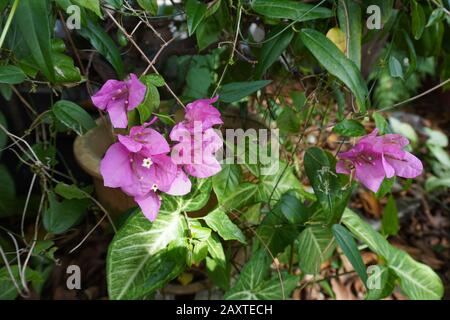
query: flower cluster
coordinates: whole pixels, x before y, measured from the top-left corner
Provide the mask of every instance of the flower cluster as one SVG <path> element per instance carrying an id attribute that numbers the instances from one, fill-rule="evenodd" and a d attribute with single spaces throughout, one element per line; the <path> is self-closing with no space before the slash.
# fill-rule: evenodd
<path id="1" fill-rule="evenodd" d="M 354 168 L 355 174 L 355 178 L 370 190 L 377 192 L 384 178 L 391 178 L 395 176 L 406 178 L 414 178 L 421 174 L 423 170 L 422 162 L 416 157 L 403 149 L 410 143 L 404 136 L 397 134 L 388 134 L 381 136 L 377 136 L 379 130 L 375 129 L 368 135 L 362 137 L 352 149 L 346 152 L 339 153 L 339 160 L 336 166 L 337 173 L 350 174 Z"/>
<path id="2" fill-rule="evenodd" d="M 158 193 L 162 192 L 172 195 L 181 196 L 189 193 L 191 189 L 191 182 L 187 174 L 200 178 L 206 178 L 216 174 L 221 170 L 220 164 L 215 157 L 215 153 L 222 147 L 222 140 L 212 127 L 223 123 L 219 111 L 210 104 L 217 102 L 217 97 L 213 99 L 205 99 L 194 101 L 186 106 L 185 120 L 175 125 L 170 134 L 170 139 L 178 143 L 172 149 L 163 135 L 150 127 L 156 119 L 142 125 L 132 127 L 127 135 L 118 135 L 118 141 L 110 146 L 100 164 L 100 170 L 106 187 L 121 188 L 123 192 L 133 197 L 145 216 L 150 220 L 154 221 L 158 213 L 161 203 L 161 198 Z M 109 80 L 92 99 L 94 104 L 99 108 L 108 112 L 114 127 L 119 128 L 127 127 L 128 122 L 126 112 L 136 107 L 143 101 L 145 94 L 145 86 L 132 74 L 129 80 L 123 81 Z"/>

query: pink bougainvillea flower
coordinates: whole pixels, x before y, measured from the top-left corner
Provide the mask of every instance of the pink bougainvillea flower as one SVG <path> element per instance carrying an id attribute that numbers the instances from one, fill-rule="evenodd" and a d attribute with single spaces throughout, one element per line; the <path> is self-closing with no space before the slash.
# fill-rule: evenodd
<path id="1" fill-rule="evenodd" d="M 180 142 L 172 148 L 171 156 L 175 163 L 182 165 L 186 173 L 192 176 L 200 178 L 206 178 L 214 175 L 221 171 L 221 166 L 215 155 L 217 151 L 221 149 L 223 144 L 222 138 L 218 135 L 214 129 L 210 128 L 204 131 L 197 129 L 201 127 L 201 122 L 196 122 L 195 129 L 192 131 L 185 127 L 186 126 L 182 123 L 177 124 L 172 130 L 170 134 L 170 140 Z"/>
<path id="2" fill-rule="evenodd" d="M 336 166 L 337 173 L 350 174 L 353 168 L 355 171 L 355 178 L 372 191 L 377 192 L 382 182 L 385 177 L 390 178 L 397 176 L 405 178 L 414 178 L 421 174 L 423 170 L 423 166 L 420 160 L 416 157 L 403 149 L 409 142 L 406 138 L 398 134 L 388 134 L 381 136 L 377 136 L 379 130 L 375 129 L 369 135 L 362 137 L 352 149 L 347 152 L 343 152 L 338 155 L 340 159 Z"/>
<path id="3" fill-rule="evenodd" d="M 184 123 L 185 127 L 189 129 L 193 129 L 194 123 L 197 122 L 202 122 L 202 130 L 204 131 L 216 125 L 223 124 L 220 113 L 212 104 L 218 100 L 218 96 L 211 99 L 200 99 L 188 104 L 186 107 L 185 119 Z"/>
<path id="4" fill-rule="evenodd" d="M 172 158 L 177 164 L 182 166 L 185 172 L 195 177 L 202 178 L 206 178 L 215 175 L 221 170 L 221 166 L 215 155 L 222 148 L 223 142 L 221 137 L 212 127 L 223 122 L 219 111 L 214 107 L 211 104 L 217 101 L 218 97 L 211 99 L 203 99 L 195 101 L 187 105 L 186 109 L 185 120 L 177 124 L 172 130 L 170 134 L 171 141 L 179 142 L 172 149 Z"/>
<path id="5" fill-rule="evenodd" d="M 129 79 L 124 81 L 112 80 L 108 80 L 96 94 L 92 98 L 93 103 L 97 108 L 108 111 L 113 127 L 118 128 L 126 128 L 128 123 L 127 115 L 127 111 L 133 110 L 135 108 L 145 99 L 146 87 L 143 83 L 141 83 L 135 74 L 130 74 Z"/>
<path id="6" fill-rule="evenodd" d="M 191 188 L 191 182 L 172 160 L 167 154 L 170 150 L 168 143 L 162 135 L 154 129 L 148 128 L 149 123 L 142 126 L 138 126 L 131 128 L 129 135 L 118 135 L 119 142 L 113 144 L 107 151 L 100 165 L 100 171 L 103 177 L 105 186 L 115 188 L 120 188 L 127 194 L 133 197 L 149 220 L 153 221 L 156 217 L 160 207 L 161 201 L 157 191 L 161 191 L 173 195 L 183 195 L 188 193 Z"/>

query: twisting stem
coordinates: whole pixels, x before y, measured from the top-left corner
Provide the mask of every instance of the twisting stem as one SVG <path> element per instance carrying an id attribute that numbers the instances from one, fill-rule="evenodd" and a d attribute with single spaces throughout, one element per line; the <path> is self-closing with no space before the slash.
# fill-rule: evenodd
<path id="1" fill-rule="evenodd" d="M 242 8 L 243 7 L 239 6 L 238 11 L 238 16 L 236 30 L 235 39 L 234 37 L 233 45 L 229 60 L 225 66 L 220 78 L 214 91 L 212 95 L 213 98 L 216 94 L 222 82 L 227 71 L 229 65 L 232 63 L 236 49 L 236 47 L 238 39 L 240 27 L 241 18 L 242 14 Z"/>

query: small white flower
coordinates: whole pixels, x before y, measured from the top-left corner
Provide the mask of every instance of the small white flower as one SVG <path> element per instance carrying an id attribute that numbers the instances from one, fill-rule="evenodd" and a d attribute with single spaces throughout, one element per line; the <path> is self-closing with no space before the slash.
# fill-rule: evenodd
<path id="1" fill-rule="evenodd" d="M 158 190 L 158 186 L 155 184 L 153 184 L 152 187 L 153 192 L 156 192 Z"/>
<path id="2" fill-rule="evenodd" d="M 151 159 L 149 158 L 145 158 L 144 160 L 143 158 L 142 166 L 148 169 L 150 168 L 153 163 Z"/>

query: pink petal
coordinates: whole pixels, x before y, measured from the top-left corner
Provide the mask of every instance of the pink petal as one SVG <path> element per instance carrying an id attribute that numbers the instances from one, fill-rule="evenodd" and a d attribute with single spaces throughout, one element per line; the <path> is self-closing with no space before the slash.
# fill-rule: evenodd
<path id="1" fill-rule="evenodd" d="M 388 144 L 392 144 L 397 145 L 402 148 L 408 145 L 409 144 L 409 140 L 405 137 L 403 135 L 397 134 L 386 134 L 381 137 L 384 145 Z"/>
<path id="2" fill-rule="evenodd" d="M 136 197 L 134 199 L 141 209 L 146 218 L 153 222 L 156 218 L 160 209 L 161 201 L 159 197 L 156 193 L 152 192 L 150 192 L 144 196 Z"/>
<path id="3" fill-rule="evenodd" d="M 152 184 L 156 184 L 158 189 L 165 192 L 170 189 L 171 186 L 176 177 L 178 169 L 176 164 L 172 160 L 169 156 L 161 154 L 162 155 L 157 155 L 150 157 L 153 162 L 149 170 L 150 172 L 150 176 L 149 178 Z"/>
<path id="4" fill-rule="evenodd" d="M 104 181 L 105 186 L 114 188 L 124 186 L 132 183 L 132 172 L 130 164 L 130 154 L 128 150 L 123 146 L 119 143 L 116 143 L 110 146 L 100 164 L 100 171 Z"/>
<path id="5" fill-rule="evenodd" d="M 153 129 L 149 128 L 144 128 L 141 133 L 136 139 L 140 142 L 144 144 L 143 151 L 147 156 L 157 155 L 160 154 L 164 154 L 170 152 L 170 147 L 168 143 L 162 134 Z"/>
<path id="6" fill-rule="evenodd" d="M 126 128 L 128 124 L 127 114 L 122 100 L 116 100 L 109 104 L 108 103 L 107 111 L 110 117 L 111 121 L 112 124 L 114 128 Z"/>
<path id="7" fill-rule="evenodd" d="M 188 140 L 190 144 L 191 134 L 191 132 L 186 127 L 184 123 L 180 122 L 181 123 L 176 124 L 172 129 L 169 136 L 172 141 L 183 142 L 188 142 Z"/>
<path id="8" fill-rule="evenodd" d="M 386 155 L 385 157 L 387 162 L 395 169 L 395 174 L 400 177 L 407 178 L 414 178 L 420 175 L 423 170 L 423 166 L 421 161 L 417 157 L 406 151 L 402 159 L 397 159 Z"/>
<path id="9" fill-rule="evenodd" d="M 181 167 L 178 167 L 178 169 L 176 177 L 169 189 L 166 193 L 171 195 L 180 196 L 188 194 L 190 192 L 192 185 L 190 180 L 184 172 Z"/>
<path id="10" fill-rule="evenodd" d="M 360 181 L 366 187 L 374 192 L 377 192 L 381 184 L 385 177 L 385 173 L 382 162 L 381 156 L 376 157 L 373 155 L 374 159 L 371 163 L 367 162 L 355 162 L 355 176 L 356 180 Z"/>
<path id="11" fill-rule="evenodd" d="M 131 137 L 130 136 L 118 135 L 118 139 L 122 145 L 126 147 L 130 152 L 139 152 L 142 148 L 142 144 L 136 141 Z"/>
<path id="12" fill-rule="evenodd" d="M 192 123 L 188 126 L 191 127 L 196 120 L 202 122 L 204 130 L 208 129 L 215 125 L 223 123 L 220 112 L 214 107 L 211 104 L 217 101 L 218 95 L 212 99 L 203 99 L 197 100 L 191 103 L 186 106 L 186 112 L 185 117 L 188 123 Z"/>
<path id="13" fill-rule="evenodd" d="M 348 168 L 347 163 L 345 160 L 339 160 L 336 164 L 336 172 L 342 174 L 347 174 L 347 175 L 351 173 L 351 170 Z"/>
<path id="14" fill-rule="evenodd" d="M 95 95 L 91 97 L 93 104 L 98 108 L 102 110 L 105 110 L 112 99 L 115 95 L 117 91 L 117 90 L 121 89 L 124 87 L 124 83 L 122 81 L 114 80 L 108 80 Z"/>
<path id="15" fill-rule="evenodd" d="M 127 110 L 129 111 L 137 107 L 144 100 L 147 88 L 146 87 L 138 78 L 134 73 L 130 74 L 130 79 L 126 81 L 126 82 L 128 89 L 128 105 Z"/>

